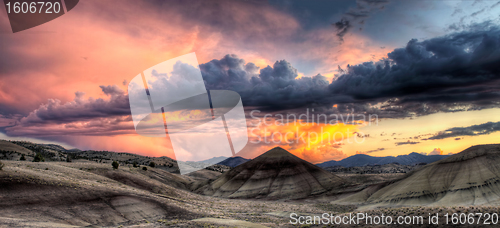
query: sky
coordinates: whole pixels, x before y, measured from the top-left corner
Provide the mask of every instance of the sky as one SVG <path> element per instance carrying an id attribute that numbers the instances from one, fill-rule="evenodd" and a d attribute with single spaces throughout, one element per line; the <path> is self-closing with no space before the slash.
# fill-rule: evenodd
<path id="1" fill-rule="evenodd" d="M 313 163 L 340 159 L 360 153 L 376 156 L 395 156 L 414 152 L 426 154 L 454 154 L 476 144 L 498 143 L 500 124 L 500 69 L 500 1 L 393 1 L 389 0 L 325 1 L 194 1 L 187 5 L 182 1 L 82 1 L 68 13 L 48 23 L 20 32 L 12 33 L 5 9 L 0 6 L 0 138 L 12 140 L 28 140 L 43 143 L 56 143 L 71 148 L 128 152 L 144 155 L 175 157 L 169 137 L 144 137 L 135 132 L 128 97 L 128 84 L 135 76 L 157 64 L 190 53 L 195 53 L 206 88 L 230 90 L 240 93 L 247 119 L 249 143 L 238 155 L 252 158 L 275 146 L 281 146 L 296 155 Z M 287 132 L 295 132 L 287 141 L 282 139 Z M 302 132 L 310 136 L 305 140 L 299 137 Z M 325 131 L 331 136 L 325 140 Z M 267 143 L 263 139 L 276 139 Z"/>

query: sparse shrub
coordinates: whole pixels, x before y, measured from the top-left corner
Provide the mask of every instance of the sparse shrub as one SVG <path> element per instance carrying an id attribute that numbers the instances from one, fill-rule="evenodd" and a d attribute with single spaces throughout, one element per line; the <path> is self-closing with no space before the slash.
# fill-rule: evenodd
<path id="1" fill-rule="evenodd" d="M 66 162 L 72 162 L 71 156 L 67 155 L 66 160 Z"/>
<path id="2" fill-rule="evenodd" d="M 149 166 L 153 168 L 154 168 L 156 164 L 154 162 L 150 162 Z"/>
<path id="3" fill-rule="evenodd" d="M 145 171 L 147 171 L 147 167 L 145 165 L 142 169 Z"/>
<path id="4" fill-rule="evenodd" d="M 118 169 L 119 165 L 120 164 L 116 161 L 113 161 L 112 163 L 113 169 Z"/>
<path id="5" fill-rule="evenodd" d="M 26 159 L 24 154 L 22 154 L 20 158 L 20 161 L 25 161 Z"/>
<path id="6" fill-rule="evenodd" d="M 140 166 L 138 164 L 135 160 L 133 163 L 133 167 L 137 168 L 138 167 Z"/>
<path id="7" fill-rule="evenodd" d="M 0 171 L 3 169 L 4 165 L 1 161 L 0 164 Z"/>
<path id="8" fill-rule="evenodd" d="M 34 162 L 44 162 L 45 160 L 41 153 L 37 153 L 34 158 L 33 161 Z"/>

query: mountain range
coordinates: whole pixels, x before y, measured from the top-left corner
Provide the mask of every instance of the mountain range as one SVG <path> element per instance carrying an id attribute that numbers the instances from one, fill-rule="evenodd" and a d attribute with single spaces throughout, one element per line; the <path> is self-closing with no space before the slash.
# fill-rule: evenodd
<path id="1" fill-rule="evenodd" d="M 382 165 L 386 164 L 397 163 L 403 165 L 414 165 L 422 163 L 430 163 L 449 157 L 449 155 L 424 155 L 414 152 L 407 155 L 402 155 L 396 156 L 376 157 L 363 154 L 359 154 L 348 157 L 339 161 L 329 161 L 317 164 L 316 165 L 320 167 L 327 167 L 336 166 L 349 167 L 373 165 Z"/>
<path id="2" fill-rule="evenodd" d="M 428 164 L 445 158 L 449 157 L 449 155 L 424 155 L 414 152 L 407 155 L 392 156 L 380 157 L 376 157 L 363 154 L 359 154 L 348 157 L 339 161 L 334 160 L 321 163 L 315 165 L 323 168 L 336 166 L 349 167 L 357 167 L 377 165 L 382 165 L 394 163 L 397 163 L 401 165 L 414 165 L 424 163 Z M 216 164 L 228 166 L 233 168 L 251 160 L 239 156 L 233 157 L 216 157 L 199 162 L 203 163 Z"/>

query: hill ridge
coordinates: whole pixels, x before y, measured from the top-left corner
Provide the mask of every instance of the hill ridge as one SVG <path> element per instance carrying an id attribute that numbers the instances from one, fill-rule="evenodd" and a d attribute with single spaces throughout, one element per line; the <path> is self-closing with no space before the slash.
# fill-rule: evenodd
<path id="1" fill-rule="evenodd" d="M 500 201 L 500 144 L 473 145 L 459 153 L 444 159 L 425 166 L 418 170 L 415 170 L 403 179 L 388 185 L 375 192 L 366 199 L 366 204 L 381 206 L 410 205 L 444 206 L 451 205 L 497 205 Z"/>

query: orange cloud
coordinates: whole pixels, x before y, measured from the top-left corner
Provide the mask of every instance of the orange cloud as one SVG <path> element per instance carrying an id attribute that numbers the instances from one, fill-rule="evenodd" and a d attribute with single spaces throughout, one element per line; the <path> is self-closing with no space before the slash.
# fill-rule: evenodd
<path id="1" fill-rule="evenodd" d="M 439 148 L 435 148 L 433 151 L 428 154 L 429 155 L 443 155 L 443 150 L 442 150 Z"/>
<path id="2" fill-rule="evenodd" d="M 338 124 L 310 123 L 301 120 L 284 124 L 280 124 L 280 122 L 272 121 L 267 120 L 267 124 L 261 124 L 257 127 L 250 129 L 249 136 L 250 143 L 266 146 L 266 148 L 277 146 L 281 146 L 297 156 L 312 162 L 318 162 L 326 160 L 339 159 L 346 157 L 340 149 L 341 144 L 348 140 L 354 142 L 354 138 L 357 137 L 358 126 L 354 125 L 339 123 Z"/>

